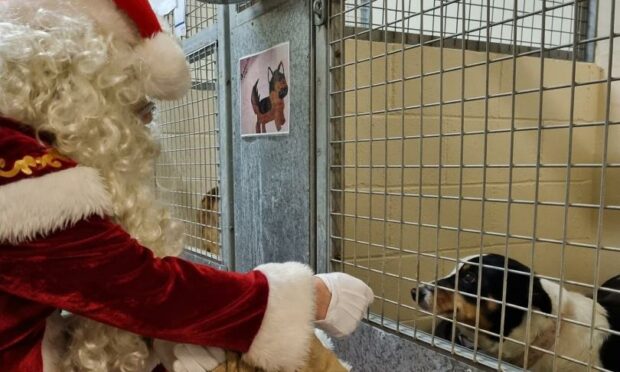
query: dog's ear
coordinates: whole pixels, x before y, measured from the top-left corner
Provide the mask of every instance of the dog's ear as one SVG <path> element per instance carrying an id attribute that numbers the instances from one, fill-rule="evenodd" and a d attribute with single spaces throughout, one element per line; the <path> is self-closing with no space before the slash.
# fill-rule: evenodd
<path id="1" fill-rule="evenodd" d="M 270 68 L 272 67 L 268 67 L 268 73 L 267 80 L 270 81 L 271 81 L 271 78 L 273 77 L 273 73 L 274 74 L 272 69 Z M 271 72 L 271 76 L 270 78 L 270 74 Z"/>
<path id="2" fill-rule="evenodd" d="M 218 202 L 219 192 L 219 187 L 217 186 L 213 188 L 210 191 L 205 194 L 201 202 L 202 208 L 210 211 L 214 210 L 217 202 Z"/>
<path id="3" fill-rule="evenodd" d="M 277 70 L 278 70 L 282 69 L 282 72 L 284 72 L 283 70 L 283 63 L 282 60 L 278 66 Z"/>
<path id="4" fill-rule="evenodd" d="M 539 278 L 534 277 L 534 281 L 532 297 L 532 306 L 537 308 L 546 313 L 552 313 L 552 304 L 550 296 L 547 293 L 542 286 Z"/>

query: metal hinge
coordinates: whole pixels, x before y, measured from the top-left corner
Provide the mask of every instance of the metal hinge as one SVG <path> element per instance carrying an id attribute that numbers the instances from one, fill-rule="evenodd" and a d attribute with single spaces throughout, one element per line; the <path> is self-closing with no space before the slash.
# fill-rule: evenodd
<path id="1" fill-rule="evenodd" d="M 327 15 L 327 1 L 325 0 L 313 0 L 312 8 L 313 10 L 314 20 L 314 24 L 315 26 L 319 26 L 323 25 L 326 21 Z"/>

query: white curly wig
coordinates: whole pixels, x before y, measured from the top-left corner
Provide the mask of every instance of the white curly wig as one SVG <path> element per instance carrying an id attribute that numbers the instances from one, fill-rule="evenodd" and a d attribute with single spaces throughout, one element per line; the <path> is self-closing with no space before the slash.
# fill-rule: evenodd
<path id="1" fill-rule="evenodd" d="M 167 212 L 156 204 L 152 184 L 153 168 L 158 149 L 148 130 L 139 119 L 135 109 L 144 102 L 148 87 L 144 83 L 150 72 L 135 52 L 135 38 L 129 30 L 115 34 L 100 26 L 84 4 L 94 0 L 34 0 L 22 1 L 5 0 L 0 3 L 0 115 L 12 118 L 31 126 L 39 133 L 48 132 L 54 134 L 56 149 L 82 164 L 99 169 L 114 201 L 114 220 L 133 236 L 160 256 L 179 254 L 181 247 L 182 230 L 169 217 Z M 73 325 L 70 351 L 64 356 L 62 371 L 143 371 L 149 353 L 146 342 L 139 336 L 86 319 L 77 317 Z M 62 10 L 57 9 L 60 1 Z"/>

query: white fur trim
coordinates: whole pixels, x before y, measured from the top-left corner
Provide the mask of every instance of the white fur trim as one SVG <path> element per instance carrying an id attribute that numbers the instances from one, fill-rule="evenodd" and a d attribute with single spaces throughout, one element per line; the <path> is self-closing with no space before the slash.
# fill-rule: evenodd
<path id="1" fill-rule="evenodd" d="M 112 203 L 98 172 L 92 168 L 78 166 L 35 178 L 25 179 L 9 184 L 0 187 L 0 242 L 5 241 L 15 244 L 67 227 L 91 215 L 108 215 L 112 209 Z"/>
<path id="2" fill-rule="evenodd" d="M 306 361 L 313 332 L 313 321 L 315 317 L 314 283 L 313 274 L 309 267 L 300 263 L 289 262 L 291 263 L 262 265 L 256 268 L 267 276 L 269 284 L 269 293 L 267 309 L 264 316 L 261 327 L 244 359 L 249 363 L 267 370 L 292 371 L 302 368 Z"/>
<path id="3" fill-rule="evenodd" d="M 66 341 L 63 334 L 66 320 L 61 317 L 60 313 L 56 311 L 46 319 L 46 326 L 42 343 L 41 351 L 43 366 L 43 372 L 61 372 L 60 363 L 61 357 L 66 348 Z"/>
<path id="4" fill-rule="evenodd" d="M 183 51 L 177 41 L 166 33 L 160 32 L 152 38 L 145 40 L 135 48 L 136 53 L 142 61 L 146 69 L 147 77 L 145 84 L 146 91 L 149 96 L 160 99 L 177 99 L 186 94 L 190 87 L 191 83 L 189 68 Z"/>

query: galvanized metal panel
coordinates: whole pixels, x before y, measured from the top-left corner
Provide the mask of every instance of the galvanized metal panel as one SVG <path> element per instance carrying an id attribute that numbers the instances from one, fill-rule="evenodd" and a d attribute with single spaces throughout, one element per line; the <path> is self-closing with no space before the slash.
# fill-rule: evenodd
<path id="1" fill-rule="evenodd" d="M 425 345 L 420 344 L 368 324 L 364 322 L 350 337 L 344 340 L 335 340 L 335 351 L 341 359 L 352 365 L 354 371 L 363 372 L 388 371 L 440 371 L 463 372 L 484 371 L 484 367 L 473 367 L 465 362 Z"/>
<path id="2" fill-rule="evenodd" d="M 260 263 L 292 260 L 306 262 L 310 261 L 309 248 L 311 239 L 310 196 L 312 179 L 310 138 L 313 132 L 310 120 L 310 108 L 311 104 L 309 84 L 310 68 L 310 46 L 311 18 L 309 12 L 309 1 L 265 1 L 263 7 L 270 10 L 254 18 L 246 19 L 242 12 L 232 16 L 230 36 L 232 72 L 232 104 L 233 164 L 235 204 L 234 209 L 235 233 L 235 257 L 237 270 L 248 270 Z M 290 42 L 290 74 L 287 78 L 290 88 L 290 131 L 288 135 L 241 138 L 239 124 L 240 116 L 238 59 L 284 42 Z M 278 6 L 268 7 L 268 3 L 278 3 Z"/>
<path id="3" fill-rule="evenodd" d="M 328 226 L 329 220 L 329 187 L 328 183 L 329 165 L 328 161 L 329 141 L 328 133 L 329 119 L 329 112 L 328 108 L 329 96 L 328 78 L 329 80 L 328 40 L 327 29 L 324 25 L 315 29 L 314 46 L 315 54 L 314 58 L 315 64 L 314 94 L 315 104 L 314 114 L 316 131 L 315 138 L 316 153 L 315 157 L 316 187 L 316 217 L 316 266 L 317 272 L 329 272 L 329 230 Z"/>
<path id="4" fill-rule="evenodd" d="M 219 105 L 220 137 L 221 175 L 220 196 L 222 205 L 220 226 L 221 230 L 222 258 L 228 269 L 235 270 L 234 245 L 234 214 L 233 207 L 234 203 L 233 180 L 231 106 L 231 88 L 230 83 L 231 75 L 230 48 L 229 30 L 230 26 L 230 7 L 223 5 L 218 7 L 219 14 L 217 35 L 218 39 L 219 59 L 218 79 L 220 95 Z"/>

